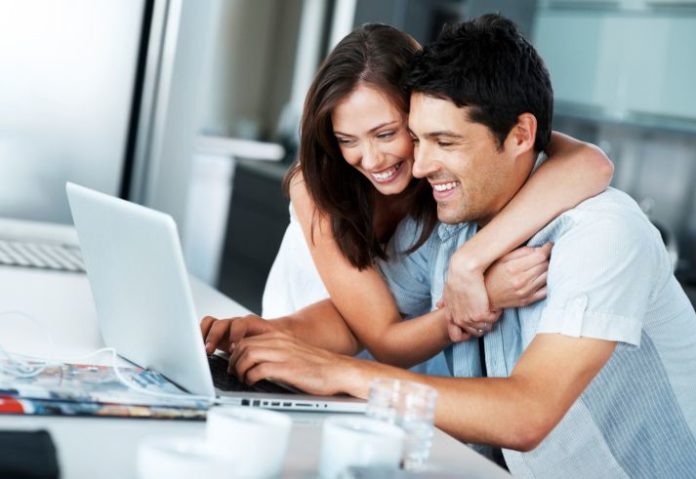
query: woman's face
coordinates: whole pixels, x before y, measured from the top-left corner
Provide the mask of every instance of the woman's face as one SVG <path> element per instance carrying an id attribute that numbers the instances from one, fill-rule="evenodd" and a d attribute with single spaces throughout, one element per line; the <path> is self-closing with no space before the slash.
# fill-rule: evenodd
<path id="1" fill-rule="evenodd" d="M 375 188 L 384 195 L 392 195 L 402 193 L 410 183 L 413 161 L 413 144 L 407 129 L 408 123 L 407 114 L 399 109 L 387 94 L 372 86 L 361 84 L 340 102 L 336 106 L 332 114 L 334 133 L 344 159 L 371 181 Z"/>

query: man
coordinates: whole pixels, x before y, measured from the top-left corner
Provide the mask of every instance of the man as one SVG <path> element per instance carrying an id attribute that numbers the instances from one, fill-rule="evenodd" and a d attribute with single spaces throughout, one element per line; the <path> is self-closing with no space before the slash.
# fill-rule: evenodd
<path id="1" fill-rule="evenodd" d="M 548 277 L 548 299 L 523 308 L 508 309 L 483 339 L 480 352 L 476 340 L 455 344 L 446 352 L 453 377 L 428 377 L 380 364 L 361 361 L 311 347 L 279 332 L 240 340 L 233 355 L 237 372 L 251 382 L 268 377 L 284 380 L 313 393 L 344 392 L 366 398 L 370 380 L 384 375 L 428 383 L 439 390 L 436 425 L 464 441 L 501 447 L 507 466 L 516 477 L 688 477 L 696 474 L 696 314 L 671 272 L 669 260 L 659 235 L 631 198 L 612 188 L 560 216 L 531 239 L 530 246 L 554 242 Z M 440 298 L 449 257 L 475 230 L 491 221 L 527 180 L 551 132 L 552 92 L 548 74 L 539 56 L 510 21 L 490 14 L 445 32 L 417 57 L 406 83 L 412 92 L 409 124 L 416 146 L 414 174 L 431 182 L 442 224 L 423 247 L 383 269 L 403 313 Z M 399 252 L 412 241 L 418 226 L 407 222 L 399 228 L 393 248 Z M 328 318 L 337 314 L 328 303 L 315 307 Z"/>

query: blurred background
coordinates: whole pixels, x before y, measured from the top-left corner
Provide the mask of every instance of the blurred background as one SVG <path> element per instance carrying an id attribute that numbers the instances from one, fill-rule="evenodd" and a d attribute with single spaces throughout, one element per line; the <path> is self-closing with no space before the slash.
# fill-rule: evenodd
<path id="1" fill-rule="evenodd" d="M 499 12 L 514 20 L 545 58 L 554 83 L 556 107 L 554 128 L 601 146 L 616 164 L 614 186 L 631 193 L 658 227 L 674 259 L 677 276 L 694 300 L 696 288 L 696 91 L 696 0 L 52 0 L 0 0 L 0 217 L 70 224 L 64 181 L 70 180 L 168 212 L 177 220 L 188 266 L 192 273 L 258 313 L 265 280 L 288 221 L 288 202 L 281 192 L 281 181 L 297 150 L 299 116 L 306 91 L 322 58 L 348 31 L 366 22 L 384 22 L 405 30 L 423 44 L 435 38 L 444 23 L 455 22 L 489 12 Z"/>

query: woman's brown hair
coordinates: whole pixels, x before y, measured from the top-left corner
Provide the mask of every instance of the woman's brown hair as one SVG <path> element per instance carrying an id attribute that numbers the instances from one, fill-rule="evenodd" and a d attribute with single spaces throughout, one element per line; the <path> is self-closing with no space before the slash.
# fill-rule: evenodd
<path id="1" fill-rule="evenodd" d="M 294 177 L 301 172 L 307 189 L 316 206 L 329 217 L 334 238 L 342 252 L 352 265 L 360 269 L 371 266 L 376 258 L 386 259 L 386 253 L 373 225 L 376 190 L 366 178 L 344 160 L 334 134 L 331 116 L 336 105 L 362 83 L 370 84 L 387 94 L 403 113 L 408 111 L 409 94 L 400 88 L 400 83 L 409 63 L 420 47 L 412 37 L 390 26 L 379 24 L 367 24 L 346 36 L 325 59 L 308 91 L 301 123 L 300 145 L 298 162 L 289 170 L 284 182 L 286 194 Z M 403 197 L 410 204 L 406 210 L 422 225 L 420 236 L 409 252 L 423 243 L 431 233 L 436 221 L 434 202 L 427 183 L 413 179 Z"/>

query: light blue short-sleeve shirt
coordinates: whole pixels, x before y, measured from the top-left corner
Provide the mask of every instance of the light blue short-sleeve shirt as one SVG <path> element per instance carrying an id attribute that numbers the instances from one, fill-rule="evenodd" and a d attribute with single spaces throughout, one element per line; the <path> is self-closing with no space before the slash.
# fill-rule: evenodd
<path id="1" fill-rule="evenodd" d="M 547 299 L 526 307 L 507 309 L 484 340 L 488 376 L 506 377 L 510 375 L 521 354 L 537 334 L 561 334 L 574 337 L 589 337 L 619 342 L 614 354 L 556 427 L 535 450 L 525 453 L 503 449 L 508 467 L 515 477 L 603 478 L 655 477 L 666 478 L 696 477 L 696 313 L 672 273 L 669 259 L 658 233 L 629 196 L 611 188 L 557 218 L 532 238 L 528 244 L 537 247 L 551 240 L 554 244 L 549 267 Z M 399 263 L 393 262 L 382 270 L 401 309 L 435 302 L 440 298 L 450 255 L 476 231 L 474 225 L 441 225 L 426 243 Z M 477 341 L 468 341 L 451 346 L 446 352 L 450 372 L 457 377 L 481 376 Z M 409 238 L 418 230 L 414 222 L 405 222 L 396 233 L 401 238 Z"/>

